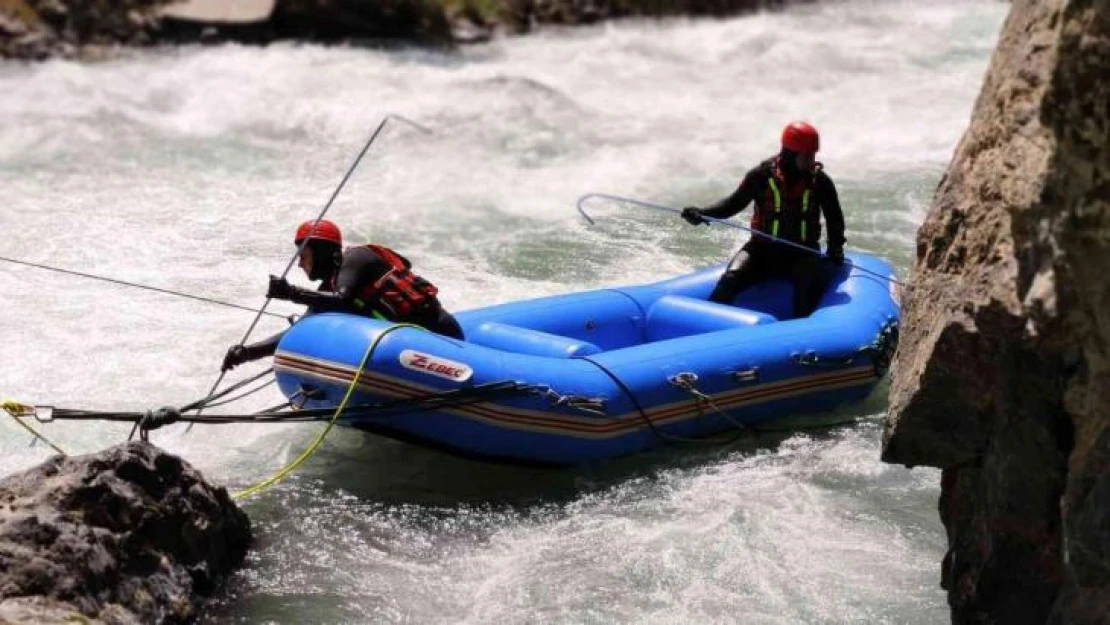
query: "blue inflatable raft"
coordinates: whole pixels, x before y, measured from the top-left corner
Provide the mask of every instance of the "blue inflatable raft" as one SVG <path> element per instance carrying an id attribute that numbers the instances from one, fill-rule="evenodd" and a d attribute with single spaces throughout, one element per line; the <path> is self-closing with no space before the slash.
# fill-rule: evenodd
<path id="1" fill-rule="evenodd" d="M 318 409 L 339 407 L 354 383 L 341 424 L 466 455 L 522 463 L 564 465 L 614 458 L 682 440 L 765 427 L 865 399 L 885 373 L 897 341 L 898 301 L 892 268 L 877 257 L 854 253 L 837 271 L 816 312 L 804 319 L 789 319 L 790 285 L 773 280 L 742 293 L 732 307 L 706 301 L 724 266 L 717 266 L 653 284 L 595 290 L 502 304 L 456 314 L 466 336 L 465 342 L 364 317 L 330 313 L 306 316 L 287 331 L 275 355 L 275 374 L 281 390 L 295 405 Z"/>

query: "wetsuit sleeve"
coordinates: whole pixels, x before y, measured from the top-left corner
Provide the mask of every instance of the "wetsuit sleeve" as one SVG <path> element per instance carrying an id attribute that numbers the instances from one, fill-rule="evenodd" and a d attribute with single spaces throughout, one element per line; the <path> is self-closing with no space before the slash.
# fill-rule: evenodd
<path id="1" fill-rule="evenodd" d="M 366 247 L 352 248 L 344 254 L 343 261 L 335 281 L 335 292 L 313 291 L 293 286 L 290 301 L 308 306 L 315 312 L 345 312 L 357 314 L 364 314 L 367 306 L 373 302 L 362 302 L 357 297 L 360 290 L 366 285 L 377 281 L 388 269 L 388 265 L 379 257 Z"/>
<path id="2" fill-rule="evenodd" d="M 337 293 L 322 291 L 315 291 L 293 286 L 291 292 L 289 300 L 295 303 L 306 305 L 314 312 L 354 312 L 354 304 Z"/>
<path id="3" fill-rule="evenodd" d="M 824 172 L 820 172 L 817 176 L 818 193 L 822 213 L 826 222 L 827 230 L 826 240 L 828 249 L 842 249 L 846 241 L 845 236 L 845 222 L 837 191 L 833 182 Z"/>
<path id="4" fill-rule="evenodd" d="M 702 210 L 703 215 L 719 219 L 726 219 L 737 214 L 746 208 L 758 195 L 761 191 L 761 187 L 765 184 L 765 174 L 757 167 L 748 172 L 737 189 L 729 196 Z"/>
<path id="5" fill-rule="evenodd" d="M 284 333 L 284 331 L 252 344 L 243 346 L 247 350 L 248 360 L 254 360 L 268 356 L 273 355 L 276 351 L 278 344 Z"/>

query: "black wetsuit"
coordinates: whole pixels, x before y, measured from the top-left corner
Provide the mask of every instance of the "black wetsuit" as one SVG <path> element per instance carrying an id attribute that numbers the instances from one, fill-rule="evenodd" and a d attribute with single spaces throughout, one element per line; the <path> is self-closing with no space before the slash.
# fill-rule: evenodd
<path id="1" fill-rule="evenodd" d="M 309 307 L 308 314 L 324 312 L 341 312 L 418 325 L 438 334 L 463 340 L 463 333 L 455 318 L 443 308 L 437 298 L 431 297 L 423 309 L 415 311 L 407 318 L 393 318 L 385 307 L 360 300 L 359 295 L 367 286 L 375 283 L 392 268 L 390 264 L 366 245 L 350 248 L 343 252 L 340 266 L 334 274 L 334 279 L 324 279 L 317 291 L 293 287 L 289 300 Z M 252 359 L 274 354 L 283 332 L 246 347 Z"/>
<path id="2" fill-rule="evenodd" d="M 710 297 L 711 301 L 730 304 L 741 291 L 769 277 L 777 277 L 787 279 L 794 286 L 793 313 L 796 318 L 808 316 L 815 310 L 830 278 L 828 267 L 821 256 L 753 234 L 752 238 L 731 259 Z M 770 210 L 770 179 L 774 174 L 777 157 L 772 157 L 748 172 L 737 189 L 729 196 L 701 211 L 706 216 L 723 219 L 736 215 L 755 200 L 757 215 L 753 222 L 753 229 L 765 231 Z M 818 167 L 815 174 L 809 200 L 811 206 L 819 209 L 827 227 L 828 250 L 842 250 L 845 241 L 844 234 L 845 224 L 836 189 L 831 179 Z M 788 209 L 777 215 L 781 227 L 777 237 L 819 251 L 820 226 L 816 212 L 807 231 L 801 227 L 801 219 L 797 213 Z M 802 173 L 783 167 L 787 183 L 798 180 Z M 785 152 L 782 156 L 784 164 L 793 157 Z"/>

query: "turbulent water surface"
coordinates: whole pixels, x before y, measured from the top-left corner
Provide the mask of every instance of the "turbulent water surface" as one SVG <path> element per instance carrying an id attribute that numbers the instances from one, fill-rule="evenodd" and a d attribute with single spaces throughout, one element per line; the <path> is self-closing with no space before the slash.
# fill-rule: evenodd
<path id="1" fill-rule="evenodd" d="M 329 213 L 355 242 L 373 238 L 411 256 L 454 310 L 529 296 L 658 279 L 723 259 L 738 244 L 735 231 L 689 227 L 671 215 L 634 207 L 595 206 L 599 225 L 589 228 L 574 211 L 579 194 L 604 191 L 677 206 L 710 202 L 731 191 L 744 171 L 775 150 L 780 127 L 793 118 L 809 119 L 822 130 L 822 160 L 842 192 L 850 247 L 887 255 L 904 274 L 913 254 L 913 234 L 967 119 L 1008 4 L 991 2 L 876 2 L 853 0 L 729 20 L 630 21 L 506 40 L 450 54 L 295 46 L 191 48 L 141 52 L 103 64 L 0 64 L 0 229 L 5 257 L 97 274 L 257 307 L 263 302 L 267 273 L 280 273 L 290 260 L 292 228 L 318 212 L 383 114 L 404 115 L 432 132 L 391 121 Z M 878 459 L 884 387 L 854 411 L 855 424 L 830 430 L 771 435 L 721 448 L 664 451 L 577 471 L 538 471 L 474 463 L 345 430 L 337 431 L 295 476 L 245 503 L 259 540 L 246 566 L 204 616 L 208 622 L 350 623 L 355 622 L 945 622 L 948 614 L 938 580 L 945 539 L 935 513 L 938 473 L 883 465 Z M 0 396 L 74 408 L 135 410 L 188 403 L 213 385 L 223 352 L 246 333 L 251 313 L 1 262 Z M 213 479 L 237 489 L 267 476 L 311 442 L 319 426 L 176 427 L 154 433 L 156 443 L 187 458 Z M 69 453 L 94 451 L 127 437 L 127 426 L 55 423 L 42 429 Z M 0 475 L 31 466 L 49 454 L 9 420 L 0 421 Z M 271 386 L 236 407 L 248 412 L 280 401 Z M 266 316 L 251 337 L 281 330 L 284 321 Z"/>

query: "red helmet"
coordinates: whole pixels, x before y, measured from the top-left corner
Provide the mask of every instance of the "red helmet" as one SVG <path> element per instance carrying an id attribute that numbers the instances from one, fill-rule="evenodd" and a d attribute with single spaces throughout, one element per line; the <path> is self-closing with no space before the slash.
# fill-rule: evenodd
<path id="1" fill-rule="evenodd" d="M 787 125 L 782 132 L 782 147 L 787 150 L 797 153 L 813 154 L 817 152 L 819 148 L 819 136 L 817 130 L 811 125 L 805 122 L 795 121 Z"/>
<path id="2" fill-rule="evenodd" d="M 324 220 L 311 220 L 303 223 L 297 228 L 294 241 L 295 245 L 300 245 L 304 239 L 328 241 L 342 247 L 342 238 L 340 230 L 337 225 L 330 221 Z"/>

